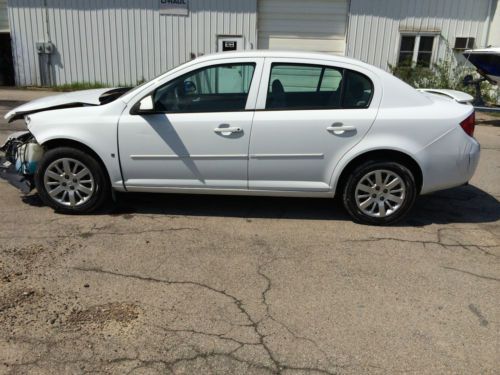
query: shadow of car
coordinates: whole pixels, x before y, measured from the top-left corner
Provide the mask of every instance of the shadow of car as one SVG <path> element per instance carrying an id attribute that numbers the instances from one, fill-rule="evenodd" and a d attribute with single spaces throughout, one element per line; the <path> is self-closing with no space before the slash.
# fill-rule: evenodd
<path id="1" fill-rule="evenodd" d="M 169 194 L 134 193 L 125 195 L 118 195 L 118 201 L 112 208 L 95 213 L 94 215 L 148 215 L 152 214 L 225 217 L 255 219 L 260 218 L 306 220 L 350 220 L 338 199 L 333 200 L 306 198 L 251 197 L 239 196 L 197 195 Z M 397 226 L 424 226 L 434 224 L 465 223 L 485 223 L 498 221 L 500 217 L 500 203 L 495 197 L 472 185 L 468 185 L 418 197 L 417 204 L 406 220 L 402 222 Z M 25 197 L 24 202 L 30 205 L 38 206 L 42 204 L 37 195 L 33 194 Z"/>

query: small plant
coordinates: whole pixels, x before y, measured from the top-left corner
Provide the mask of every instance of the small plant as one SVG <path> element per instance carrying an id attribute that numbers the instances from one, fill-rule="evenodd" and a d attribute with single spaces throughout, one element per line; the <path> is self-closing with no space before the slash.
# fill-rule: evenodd
<path id="1" fill-rule="evenodd" d="M 469 85 L 464 85 L 463 78 L 467 75 L 479 76 L 475 69 L 462 64 L 455 64 L 449 55 L 444 59 L 441 59 L 430 67 L 414 66 L 399 66 L 389 65 L 391 73 L 416 88 L 451 89 L 466 92 L 473 96 L 475 95 L 475 90 L 473 86 Z M 498 87 L 485 81 L 481 83 L 481 91 L 484 101 L 495 104 L 500 100 L 500 93 Z"/>
<path id="2" fill-rule="evenodd" d="M 72 83 L 54 86 L 53 89 L 56 91 L 73 91 L 82 90 L 93 89 L 106 88 L 111 86 L 98 82 L 74 82 Z"/>

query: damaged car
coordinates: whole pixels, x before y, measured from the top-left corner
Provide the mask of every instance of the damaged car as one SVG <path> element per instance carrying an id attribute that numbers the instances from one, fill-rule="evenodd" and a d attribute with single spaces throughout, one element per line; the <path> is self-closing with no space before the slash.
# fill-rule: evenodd
<path id="1" fill-rule="evenodd" d="M 94 211 L 108 201 L 114 192 L 144 192 L 315 197 L 326 198 L 340 197 L 354 221 L 378 225 L 393 224 L 406 216 L 419 195 L 465 184 L 471 179 L 479 160 L 480 146 L 473 136 L 475 123 L 474 111 L 469 94 L 450 90 L 416 90 L 383 70 L 350 58 L 312 53 L 261 51 L 247 51 L 210 55 L 193 60 L 133 89 L 113 89 L 91 90 L 57 95 L 32 101 L 10 111 L 5 118 L 10 121 L 24 120 L 28 130 L 11 135 L 2 147 L 4 154 L 0 164 L 0 175 L 26 194 L 35 188 L 44 203 L 63 213 L 85 213 Z"/>

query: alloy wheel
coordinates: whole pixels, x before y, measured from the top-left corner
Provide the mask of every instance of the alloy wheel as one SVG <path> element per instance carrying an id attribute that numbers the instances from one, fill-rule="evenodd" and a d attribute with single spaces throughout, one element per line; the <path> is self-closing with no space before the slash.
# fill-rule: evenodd
<path id="1" fill-rule="evenodd" d="M 95 185 L 94 178 L 89 168 L 79 161 L 71 158 L 61 158 L 52 162 L 46 169 L 44 175 L 44 187 L 51 199 L 62 205 L 72 207 L 76 207 L 81 205 L 88 201 L 93 195 L 95 191 Z"/>
<path id="2" fill-rule="evenodd" d="M 404 181 L 401 176 L 390 170 L 381 169 L 372 171 L 363 176 L 359 181 L 355 190 L 355 198 L 357 206 L 364 214 L 373 217 L 382 218 L 390 216 L 400 209 L 404 202 L 406 197 L 406 187 Z"/>

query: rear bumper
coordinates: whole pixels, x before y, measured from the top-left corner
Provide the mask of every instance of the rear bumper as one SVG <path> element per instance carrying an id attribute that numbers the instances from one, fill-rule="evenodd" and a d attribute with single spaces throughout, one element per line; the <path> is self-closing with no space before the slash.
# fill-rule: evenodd
<path id="1" fill-rule="evenodd" d="M 474 138 L 470 137 L 459 127 L 456 128 L 420 152 L 418 156 L 421 161 L 423 172 L 423 184 L 421 192 L 423 194 L 454 187 L 460 186 L 465 184 L 471 179 L 475 172 L 479 162 L 480 156 L 480 145 Z"/>

